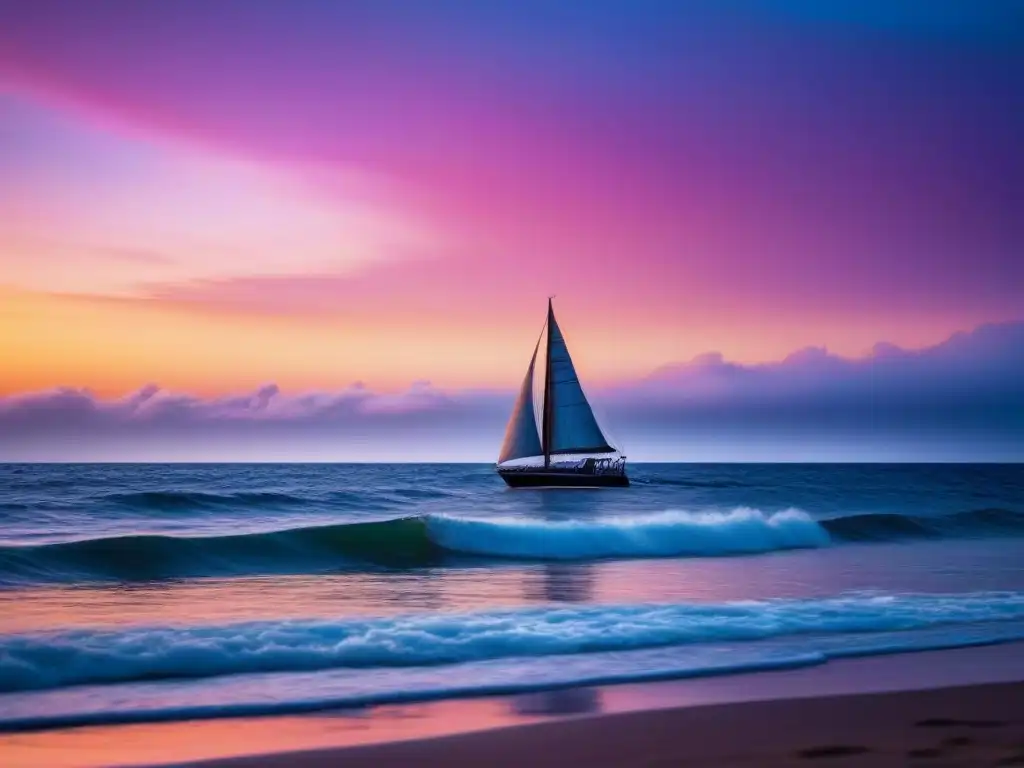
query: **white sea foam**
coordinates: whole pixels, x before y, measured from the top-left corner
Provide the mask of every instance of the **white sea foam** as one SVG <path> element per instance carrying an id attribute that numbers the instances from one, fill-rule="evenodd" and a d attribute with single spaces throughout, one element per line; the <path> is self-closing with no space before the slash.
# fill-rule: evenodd
<path id="1" fill-rule="evenodd" d="M 744 554 L 786 549 L 822 547 L 830 543 L 829 533 L 805 512 L 795 509 L 769 514 L 756 509 L 739 508 L 726 512 L 701 512 L 671 511 L 631 516 L 607 516 L 568 520 L 544 520 L 522 517 L 466 518 L 432 514 L 425 518 L 429 536 L 437 544 L 449 550 L 501 557 L 569 560 L 608 557 L 642 557 Z"/>
<path id="2" fill-rule="evenodd" d="M 882 633 L 794 636 L 763 641 L 692 645 L 563 656 L 521 657 L 408 668 L 331 669 L 313 672 L 234 675 L 208 680 L 137 682 L 111 686 L 92 686 L 0 695 L 0 731 L 33 728 L 303 712 L 332 708 L 431 700 L 462 696 L 507 694 L 616 683 L 713 676 L 826 664 L 830 659 L 987 645 L 1024 640 L 1024 625 L 1019 621 Z"/>
<path id="3" fill-rule="evenodd" d="M 567 655 L 707 643 L 756 640 L 808 634 L 816 636 L 884 632 L 1024 619 L 1024 592 L 987 592 L 955 595 L 849 595 L 825 599 L 780 599 L 713 604 L 651 604 L 616 606 L 569 606 L 469 613 L 441 613 L 335 621 L 260 622 L 218 626 L 136 628 L 123 630 L 81 630 L 0 637 L 0 692 L 163 678 L 199 678 L 254 672 L 294 672 L 336 668 L 409 667 L 501 658 Z"/>

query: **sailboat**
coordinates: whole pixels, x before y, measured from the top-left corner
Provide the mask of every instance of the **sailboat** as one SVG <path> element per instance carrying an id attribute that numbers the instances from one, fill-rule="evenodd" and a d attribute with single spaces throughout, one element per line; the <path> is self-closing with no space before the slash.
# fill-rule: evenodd
<path id="1" fill-rule="evenodd" d="M 582 388 L 549 298 L 546 321 L 536 345 L 507 426 L 496 468 L 498 473 L 510 487 L 624 487 L 630 485 L 625 470 L 626 457 L 614 446 L 600 425 Z M 543 377 L 535 376 L 543 342 Z"/>

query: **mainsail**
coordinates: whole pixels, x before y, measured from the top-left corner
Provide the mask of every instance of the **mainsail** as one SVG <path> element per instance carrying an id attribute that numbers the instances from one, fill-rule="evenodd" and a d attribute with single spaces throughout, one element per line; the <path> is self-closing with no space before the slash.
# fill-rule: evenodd
<path id="1" fill-rule="evenodd" d="M 563 336 L 556 320 L 549 300 L 548 314 L 547 379 L 545 402 L 545 433 L 544 440 L 545 456 L 553 454 L 576 454 L 613 453 L 617 450 L 610 445 L 597 422 L 592 409 L 584 393 Z"/>
<path id="2" fill-rule="evenodd" d="M 617 453 L 603 432 L 584 393 L 563 336 L 556 320 L 550 300 L 542 339 L 546 337 L 544 360 L 544 380 L 535 398 L 535 371 L 540 342 L 535 349 L 506 430 L 505 438 L 499 458 L 499 463 L 530 457 L 543 457 L 546 465 L 550 464 L 551 455 Z M 539 408 L 535 409 L 535 399 Z"/>

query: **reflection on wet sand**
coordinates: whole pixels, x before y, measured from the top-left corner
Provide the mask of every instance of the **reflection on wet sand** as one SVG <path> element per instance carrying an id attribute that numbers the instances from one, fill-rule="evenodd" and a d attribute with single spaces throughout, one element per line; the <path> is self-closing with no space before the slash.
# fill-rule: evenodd
<path id="1" fill-rule="evenodd" d="M 369 744 L 424 738 L 537 722 L 544 717 L 514 713 L 503 698 L 480 698 L 343 710 L 309 715 L 174 721 L 162 723 L 98 726 L 6 734 L 0 734 L 0 764 L 5 768 L 73 768 L 154 765 L 172 760 L 176 762 Z"/>
<path id="2" fill-rule="evenodd" d="M 521 716 L 560 716 L 598 713 L 601 709 L 601 691 L 593 688 L 570 688 L 519 695 L 513 698 L 510 704 L 511 712 Z"/>
<path id="3" fill-rule="evenodd" d="M 525 582 L 525 595 L 528 600 L 577 603 L 591 601 L 593 597 L 594 578 L 593 567 L 588 564 L 545 564 Z M 602 707 L 602 692 L 593 688 L 571 688 L 558 690 L 543 691 L 515 696 L 510 701 L 510 708 L 515 714 L 523 716 L 536 715 L 573 715 L 598 713 Z"/>

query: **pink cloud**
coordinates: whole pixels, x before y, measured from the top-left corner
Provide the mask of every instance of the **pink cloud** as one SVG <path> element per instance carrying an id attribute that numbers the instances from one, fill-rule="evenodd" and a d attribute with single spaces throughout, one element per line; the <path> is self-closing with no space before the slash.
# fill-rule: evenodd
<path id="1" fill-rule="evenodd" d="M 360 168 L 399 182 L 395 196 L 455 234 L 458 243 L 417 275 L 450 297 L 480 290 L 497 297 L 509 282 L 541 284 L 540 294 L 578 286 L 667 310 L 680 299 L 730 313 L 751 304 L 755 315 L 782 304 L 822 315 L 836 307 L 865 312 L 1013 311 L 1021 291 L 1019 204 L 1012 196 L 1018 126 L 1009 107 L 1017 92 L 1004 72 L 959 39 L 943 47 L 884 31 L 868 49 L 838 32 L 838 25 L 794 25 L 791 11 L 766 29 L 711 14 L 569 11 L 524 18 L 505 9 L 423 13 L 410 6 L 393 17 L 370 5 L 289 13 L 284 5 L 203 7 L 186 3 L 169 8 L 104 3 L 87 11 L 38 3 L 19 9 L 0 48 L 7 69 L 34 93 L 54 94 L 138 129 L 309 172 L 319 180 Z M 194 294 L 236 290 L 243 273 L 222 283 L 166 287 Z"/>

